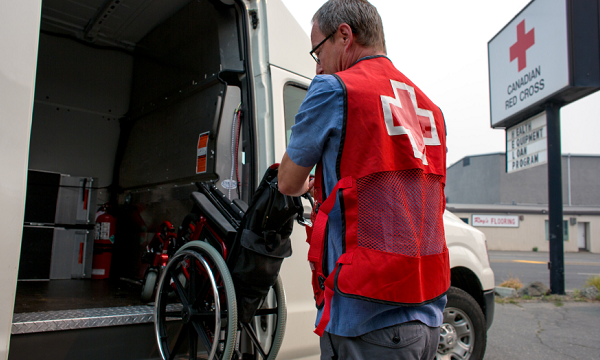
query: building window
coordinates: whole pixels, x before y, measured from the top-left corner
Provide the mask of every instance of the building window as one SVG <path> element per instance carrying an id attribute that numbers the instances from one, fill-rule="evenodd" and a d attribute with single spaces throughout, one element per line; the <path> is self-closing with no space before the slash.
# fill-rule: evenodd
<path id="1" fill-rule="evenodd" d="M 569 241 L 569 233 L 568 229 L 569 225 L 567 220 L 564 220 L 563 223 L 563 241 Z M 545 237 L 546 241 L 549 241 L 549 221 L 547 220 L 545 220 Z"/>
<path id="2" fill-rule="evenodd" d="M 469 166 L 470 164 L 470 157 L 467 157 L 463 158 L 463 167 Z"/>
<path id="3" fill-rule="evenodd" d="M 460 219 L 467 224 L 469 224 L 469 218 L 463 218 L 461 217 Z"/>

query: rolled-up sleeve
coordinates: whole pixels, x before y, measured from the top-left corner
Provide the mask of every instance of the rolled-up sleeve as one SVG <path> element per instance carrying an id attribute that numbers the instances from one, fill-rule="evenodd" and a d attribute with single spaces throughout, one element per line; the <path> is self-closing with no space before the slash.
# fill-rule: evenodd
<path id="1" fill-rule="evenodd" d="M 340 130 L 343 119 L 343 89 L 337 79 L 330 75 L 321 75 L 314 78 L 296 117 L 287 151 L 289 157 L 295 164 L 305 167 L 313 167 L 320 159 L 333 131 Z"/>

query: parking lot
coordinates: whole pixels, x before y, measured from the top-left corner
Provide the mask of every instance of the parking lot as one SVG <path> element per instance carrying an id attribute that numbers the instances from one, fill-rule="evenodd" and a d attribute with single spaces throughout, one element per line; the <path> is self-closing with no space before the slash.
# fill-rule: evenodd
<path id="1" fill-rule="evenodd" d="M 495 319 L 493 324 L 488 333 L 488 341 L 485 359 L 490 360 L 525 359 L 535 360 L 562 359 L 600 359 L 600 345 L 599 341 L 600 327 L 600 302 L 565 302 L 561 303 L 549 302 L 521 302 L 516 304 L 509 303 L 503 304 L 496 304 Z"/>
<path id="2" fill-rule="evenodd" d="M 491 264 L 495 277 L 495 285 L 498 285 L 512 276 L 518 278 L 525 285 L 535 281 L 539 281 L 549 286 L 549 272 L 547 264 L 549 260 L 549 252 L 516 252 L 490 251 L 489 253 Z M 564 259 L 565 275 L 565 290 L 570 291 L 577 289 L 582 289 L 589 276 L 600 276 L 600 254 L 585 252 L 579 253 L 565 253 Z"/>
<path id="3" fill-rule="evenodd" d="M 600 359 L 600 345 L 598 341 L 600 332 L 600 302 L 550 301 L 540 301 L 533 300 L 496 303 L 495 320 L 489 332 L 485 360 L 526 359 Z M 534 281 L 540 281 L 549 286 L 549 272 L 547 268 L 548 252 L 505 252 L 491 251 L 490 255 L 491 265 L 494 271 L 496 285 L 512 276 L 520 279 L 525 285 Z M 565 253 L 565 288 L 567 292 L 583 288 L 585 282 L 589 276 L 600 275 L 600 254 L 582 253 Z"/>

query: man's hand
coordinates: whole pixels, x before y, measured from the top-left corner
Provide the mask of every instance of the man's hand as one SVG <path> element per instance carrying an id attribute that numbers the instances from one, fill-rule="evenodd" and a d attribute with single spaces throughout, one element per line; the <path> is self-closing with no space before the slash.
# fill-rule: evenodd
<path id="1" fill-rule="evenodd" d="M 286 152 L 284 155 L 278 170 L 278 183 L 279 191 L 283 194 L 291 196 L 300 196 L 311 189 L 315 180 L 309 181 L 309 175 L 313 167 L 303 167 L 295 164 L 289 157 Z"/>
<path id="2" fill-rule="evenodd" d="M 314 184 L 315 180 L 314 176 L 309 176 L 309 180 L 310 179 L 308 184 L 310 195 L 313 199 L 315 198 L 314 189 Z"/>

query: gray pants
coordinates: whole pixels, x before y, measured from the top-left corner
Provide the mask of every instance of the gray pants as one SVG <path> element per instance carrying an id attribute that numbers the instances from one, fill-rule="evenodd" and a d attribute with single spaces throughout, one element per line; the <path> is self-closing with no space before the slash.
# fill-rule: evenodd
<path id="1" fill-rule="evenodd" d="M 342 337 L 325 332 L 320 340 L 321 360 L 395 360 L 431 360 L 435 358 L 439 341 L 440 328 L 431 328 L 419 322 L 409 322 L 378 330 L 356 337 Z"/>

